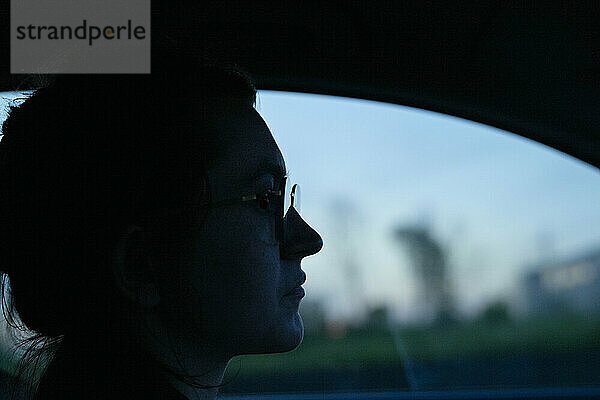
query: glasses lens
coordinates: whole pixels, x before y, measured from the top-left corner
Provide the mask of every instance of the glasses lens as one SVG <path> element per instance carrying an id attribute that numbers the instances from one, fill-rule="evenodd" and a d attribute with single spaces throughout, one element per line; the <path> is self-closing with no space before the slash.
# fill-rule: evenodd
<path id="1" fill-rule="evenodd" d="M 291 205 L 296 211 L 300 212 L 301 202 L 301 196 L 300 185 L 296 184 L 290 186 L 289 179 L 286 179 L 284 195 L 282 199 L 283 205 L 283 212 L 284 217 Z M 281 220 L 281 225 L 278 230 L 281 235 L 277 237 L 282 241 L 284 240 L 283 234 L 285 229 L 283 225 L 284 224 L 283 217 Z"/>
<path id="2" fill-rule="evenodd" d="M 298 213 L 302 212 L 301 211 L 301 190 L 299 185 L 295 183 L 292 187 L 290 195 L 291 206 L 295 208 Z"/>
<path id="3" fill-rule="evenodd" d="M 284 237 L 284 223 L 283 219 L 288 207 L 286 203 L 287 193 L 288 193 L 287 188 L 289 184 L 289 180 L 284 177 L 280 187 L 281 193 L 279 207 L 282 207 L 282 209 L 278 211 L 278 218 L 276 222 L 276 228 L 275 232 L 276 240 L 283 242 Z"/>
<path id="4" fill-rule="evenodd" d="M 284 203 L 283 206 L 283 210 L 284 214 L 286 213 L 289 208 L 291 204 L 290 200 L 290 196 L 291 188 L 290 179 L 288 178 L 285 183 L 285 189 L 283 193 L 283 199 Z"/>

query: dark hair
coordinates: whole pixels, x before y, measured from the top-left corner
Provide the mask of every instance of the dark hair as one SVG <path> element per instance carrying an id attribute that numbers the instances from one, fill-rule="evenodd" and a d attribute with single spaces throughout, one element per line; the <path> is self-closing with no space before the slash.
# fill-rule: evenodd
<path id="1" fill-rule="evenodd" d="M 153 238 L 159 252 L 180 245 L 177 235 L 167 235 L 163 225 L 198 223 L 186 213 L 177 213 L 172 210 L 193 210 L 207 198 L 205 168 L 216 155 L 211 129 L 202 122 L 211 105 L 223 99 L 235 98 L 251 106 L 255 103 L 256 90 L 246 75 L 236 68 L 220 66 L 171 50 L 159 55 L 153 52 L 153 73 L 149 75 L 62 76 L 35 92 L 19 106 L 11 107 L 8 119 L 3 123 L 0 147 L 0 268 L 10 278 L 10 297 L 6 292 L 6 275 L 2 279 L 2 303 L 7 321 L 13 326 L 35 332 L 27 341 L 27 351 L 21 361 L 20 376 L 32 362 L 37 365 L 40 355 L 53 353 L 60 342 L 70 337 L 83 336 L 105 329 L 119 304 L 110 277 L 111 252 L 128 224 L 154 225 L 156 234 Z"/>

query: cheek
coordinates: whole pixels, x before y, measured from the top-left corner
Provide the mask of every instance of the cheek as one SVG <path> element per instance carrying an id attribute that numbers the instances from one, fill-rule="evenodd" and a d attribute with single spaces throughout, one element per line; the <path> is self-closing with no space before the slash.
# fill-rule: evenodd
<path id="1" fill-rule="evenodd" d="M 212 326 L 214 330 L 221 330 L 233 334 L 238 331 L 243 331 L 247 335 L 249 330 L 258 328 L 257 321 L 264 321 L 277 312 L 282 288 L 278 246 L 268 245 L 263 239 L 265 219 L 248 213 L 238 215 L 219 213 L 214 213 L 214 218 L 206 219 L 205 230 L 206 234 L 202 235 L 191 268 L 190 281 L 200 303 L 198 306 L 203 325 Z"/>
<path id="2" fill-rule="evenodd" d="M 227 212 L 215 213 L 213 217 L 207 220 L 205 233 L 199 244 L 199 256 L 204 255 L 204 262 L 208 269 L 212 270 L 214 278 L 234 288 L 261 286 L 275 283 L 280 277 L 280 263 L 279 246 L 270 240 L 271 234 L 270 219 L 258 212 L 242 209 L 235 212 Z"/>

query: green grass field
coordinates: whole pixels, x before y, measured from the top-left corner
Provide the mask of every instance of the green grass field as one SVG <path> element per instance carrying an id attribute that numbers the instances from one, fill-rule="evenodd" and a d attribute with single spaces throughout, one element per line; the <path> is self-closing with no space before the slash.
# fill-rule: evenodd
<path id="1" fill-rule="evenodd" d="M 306 369 L 326 369 L 357 365 L 366 366 L 370 364 L 394 364 L 403 362 L 396 340 L 404 349 L 406 355 L 412 360 L 422 361 L 508 354 L 521 352 L 560 353 L 600 348 L 600 318 L 585 318 L 574 316 L 558 318 L 538 318 L 519 321 L 507 321 L 495 323 L 469 322 L 443 327 L 423 327 L 401 328 L 395 332 L 379 331 L 351 331 L 344 337 L 335 339 L 322 336 L 306 336 L 303 342 L 296 350 L 285 354 L 241 356 L 231 362 L 229 369 L 236 370 L 241 359 L 243 373 L 257 374 L 276 371 L 300 371 Z"/>

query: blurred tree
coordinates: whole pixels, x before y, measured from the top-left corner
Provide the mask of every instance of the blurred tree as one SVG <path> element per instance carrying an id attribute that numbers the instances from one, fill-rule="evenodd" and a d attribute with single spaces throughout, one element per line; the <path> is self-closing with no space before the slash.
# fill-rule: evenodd
<path id="1" fill-rule="evenodd" d="M 505 322 L 510 319 L 509 306 L 507 302 L 502 300 L 498 300 L 490 303 L 486 306 L 480 314 L 478 319 L 482 321 L 495 324 Z"/>
<path id="2" fill-rule="evenodd" d="M 330 214 L 332 218 L 333 234 L 328 237 L 329 241 L 332 242 L 331 246 L 336 253 L 336 258 L 346 284 L 346 296 L 345 301 L 352 313 L 344 318 L 351 324 L 360 324 L 364 318 L 366 313 L 365 307 L 366 303 L 364 280 L 361 269 L 362 263 L 359 258 L 359 254 L 355 249 L 359 248 L 360 243 L 361 221 L 359 211 L 353 203 L 348 198 L 334 198 L 330 205 Z"/>
<path id="3" fill-rule="evenodd" d="M 454 301 L 448 277 L 448 268 L 447 255 L 442 245 L 432 235 L 427 225 L 417 226 L 399 226 L 394 231 L 394 237 L 400 245 L 406 248 L 412 264 L 415 275 L 422 285 L 422 297 L 425 307 L 436 322 L 446 323 L 454 319 Z"/>
<path id="4" fill-rule="evenodd" d="M 369 309 L 365 323 L 365 328 L 371 331 L 388 331 L 388 323 L 389 313 L 388 308 L 385 304 L 381 304 L 376 306 Z"/>

